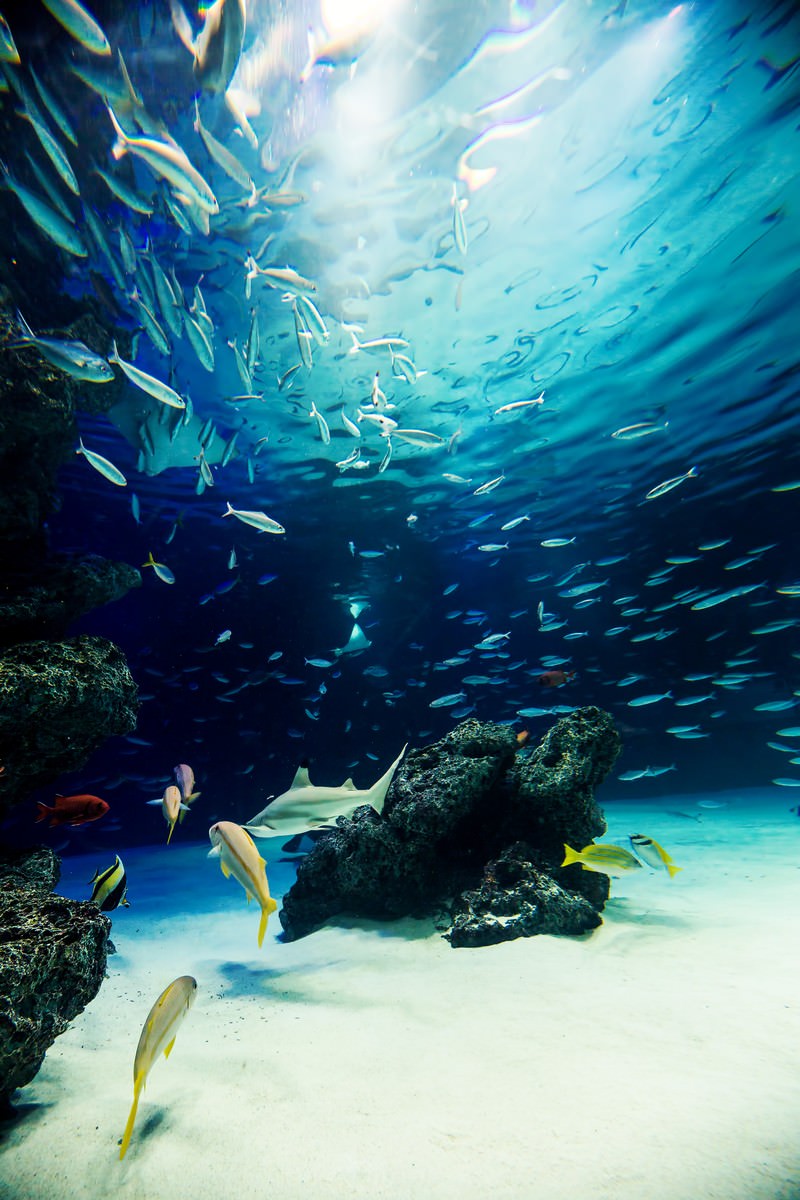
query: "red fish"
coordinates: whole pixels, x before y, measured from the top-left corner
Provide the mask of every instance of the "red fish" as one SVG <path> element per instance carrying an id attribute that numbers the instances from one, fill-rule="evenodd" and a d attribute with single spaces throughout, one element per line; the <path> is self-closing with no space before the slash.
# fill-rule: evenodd
<path id="1" fill-rule="evenodd" d="M 37 803 L 37 823 L 50 816 L 49 827 L 65 825 L 76 826 L 99 819 L 109 811 L 109 804 L 101 798 L 88 794 L 65 796 L 57 794 L 52 808 L 41 802 Z"/>
<path id="2" fill-rule="evenodd" d="M 566 671 L 557 669 L 547 671 L 543 673 L 538 677 L 537 682 L 540 686 L 553 688 L 562 686 L 574 678 L 577 673 L 573 670 Z"/>

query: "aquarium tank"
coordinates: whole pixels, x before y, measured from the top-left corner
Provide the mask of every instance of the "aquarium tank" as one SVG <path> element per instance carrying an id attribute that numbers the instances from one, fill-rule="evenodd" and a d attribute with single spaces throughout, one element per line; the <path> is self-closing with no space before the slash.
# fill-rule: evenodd
<path id="1" fill-rule="evenodd" d="M 0 1192 L 6 1200 L 219 1199 L 261 1190 L 276 1200 L 555 1200 L 585 1194 L 624 1200 L 800 1200 L 800 978 L 796 927 L 800 901 L 800 149 L 800 8 L 785 0 L 173 0 L 13 0 L 0 13 Z"/>

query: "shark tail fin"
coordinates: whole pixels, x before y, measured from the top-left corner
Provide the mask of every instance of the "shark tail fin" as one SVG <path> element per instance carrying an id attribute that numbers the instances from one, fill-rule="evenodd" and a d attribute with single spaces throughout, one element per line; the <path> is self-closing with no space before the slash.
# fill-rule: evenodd
<path id="1" fill-rule="evenodd" d="M 369 790 L 363 801 L 370 804 L 380 815 L 383 811 L 385 800 L 387 794 L 395 773 L 408 747 L 406 743 L 397 758 L 388 769 Z"/>

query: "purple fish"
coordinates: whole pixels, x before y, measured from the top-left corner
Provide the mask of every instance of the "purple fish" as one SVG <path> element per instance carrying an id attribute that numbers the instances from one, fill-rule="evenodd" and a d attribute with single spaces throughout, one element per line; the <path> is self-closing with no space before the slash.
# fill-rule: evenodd
<path id="1" fill-rule="evenodd" d="M 177 786 L 180 789 L 182 801 L 186 804 L 193 796 L 195 780 L 193 769 L 188 765 L 181 763 L 174 767 L 174 774 Z"/>

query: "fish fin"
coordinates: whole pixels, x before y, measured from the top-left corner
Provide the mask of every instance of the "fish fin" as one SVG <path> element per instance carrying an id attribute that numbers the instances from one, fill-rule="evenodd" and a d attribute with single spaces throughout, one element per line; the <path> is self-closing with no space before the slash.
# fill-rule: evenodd
<path id="1" fill-rule="evenodd" d="M 262 907 L 258 933 L 258 949 L 262 947 L 267 927 L 269 915 L 277 909 L 277 903 L 270 897 L 268 905 Z"/>
<path id="2" fill-rule="evenodd" d="M 16 312 L 16 316 L 19 323 L 22 328 L 23 336 L 35 340 L 35 335 L 19 310 L 17 308 Z"/>
<path id="3" fill-rule="evenodd" d="M 36 823 L 43 821 L 46 817 L 48 813 L 52 813 L 55 809 L 50 808 L 42 802 L 37 802 L 37 814 L 35 819 Z"/>
<path id="4" fill-rule="evenodd" d="M 341 786 L 342 790 L 354 791 L 357 790 L 352 778 L 347 778 Z"/>
<path id="5" fill-rule="evenodd" d="M 134 1096 L 122 1140 L 120 1151 L 120 1159 L 124 1158 L 128 1148 L 136 1117 L 140 1093 L 144 1082 L 144 1076 L 141 1072 L 136 1078 L 134 1084 Z"/>
<path id="6" fill-rule="evenodd" d="M 161 806 L 163 802 L 163 798 L 157 798 L 144 803 L 149 806 L 157 805 Z"/>
<path id="7" fill-rule="evenodd" d="M 301 765 L 298 768 L 290 786 L 289 791 L 302 787 L 308 787 L 312 786 L 307 765 Z"/>
<path id="8" fill-rule="evenodd" d="M 670 878 L 673 878 L 675 874 L 683 869 L 671 863 L 665 863 L 666 868 L 669 874 Z"/>
<path id="9" fill-rule="evenodd" d="M 223 875 L 226 879 L 230 878 L 231 872 L 224 860 L 220 856 L 220 864 Z"/>
<path id="10" fill-rule="evenodd" d="M 580 854 L 568 845 L 564 843 L 564 848 L 565 858 L 561 865 L 562 867 L 580 862 Z"/>
<path id="11" fill-rule="evenodd" d="M 128 150 L 128 137 L 125 133 L 115 115 L 111 106 L 107 104 L 107 110 L 117 137 L 112 147 L 112 155 L 115 160 L 119 160 Z"/>
<path id="12" fill-rule="evenodd" d="M 175 1043 L 176 1037 L 175 1035 L 166 1047 L 164 1051 L 164 1057 L 168 1058 L 170 1054 Z"/>
<path id="13" fill-rule="evenodd" d="M 175 822 L 171 822 L 169 828 L 167 839 L 167 845 L 169 845 L 175 826 Z"/>
<path id="14" fill-rule="evenodd" d="M 123 898 L 120 902 L 120 906 L 129 907 L 131 906 L 129 901 L 125 898 L 123 896 Z"/>

